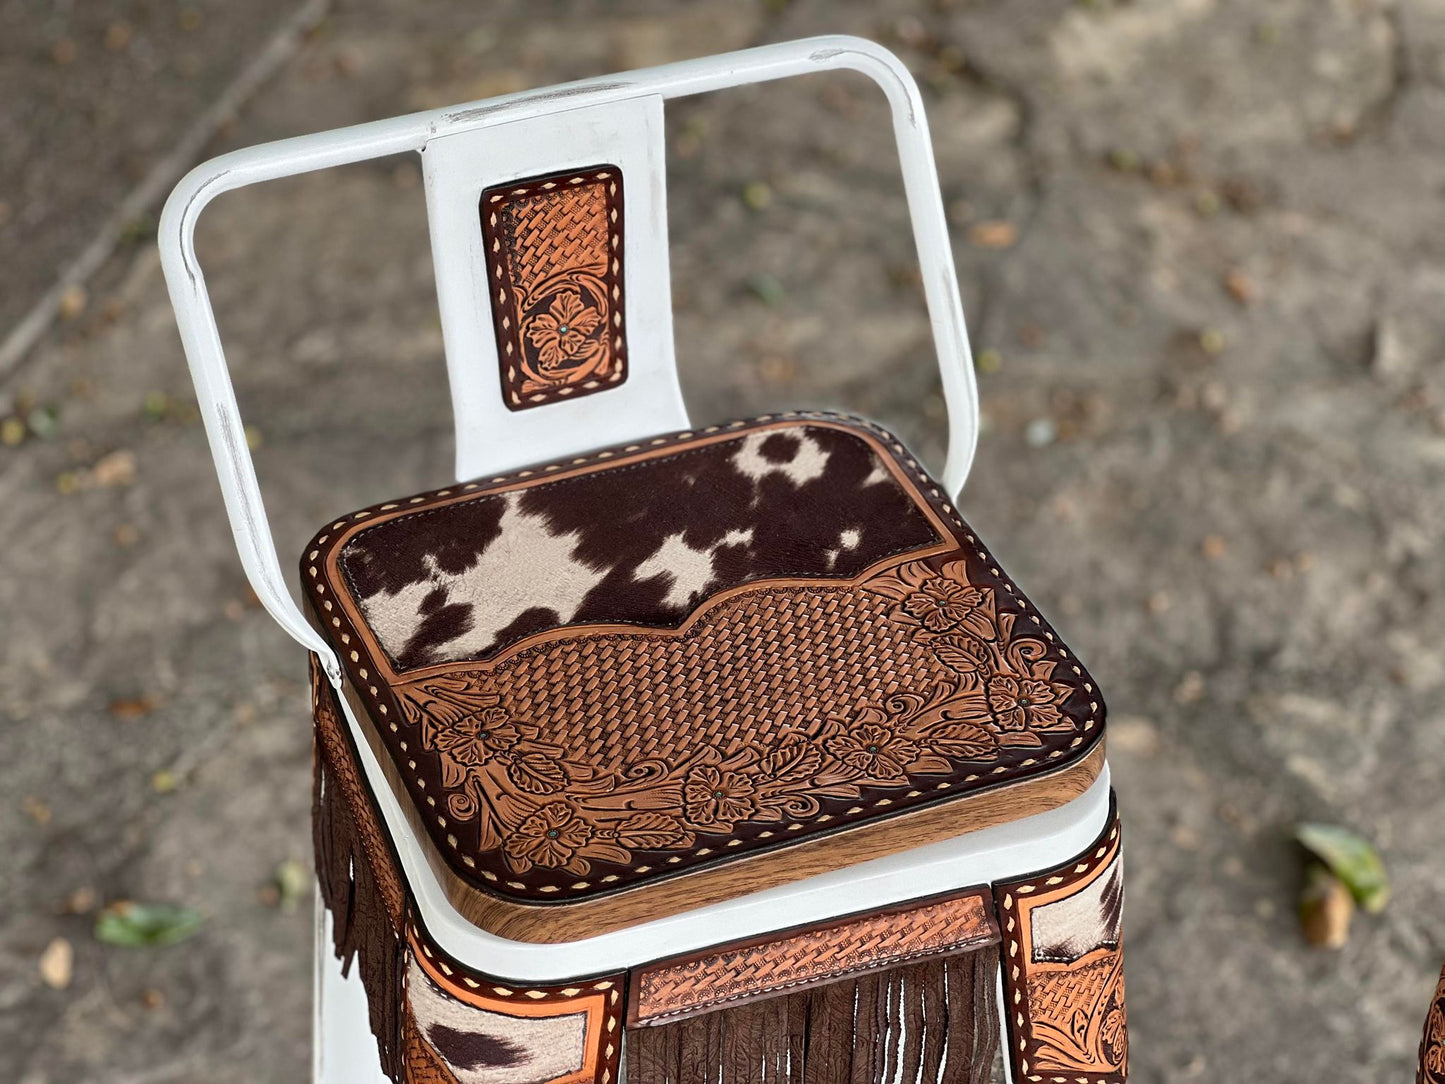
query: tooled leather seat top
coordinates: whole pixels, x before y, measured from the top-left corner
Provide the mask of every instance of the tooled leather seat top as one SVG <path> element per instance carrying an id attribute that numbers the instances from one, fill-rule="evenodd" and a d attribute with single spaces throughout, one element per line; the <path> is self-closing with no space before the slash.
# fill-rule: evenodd
<path id="1" fill-rule="evenodd" d="M 1006 577 L 901 443 L 870 423 L 832 415 L 794 413 L 664 437 L 367 508 L 320 531 L 301 564 L 308 598 L 444 859 L 463 880 L 490 893 L 529 903 L 576 900 L 1051 771 L 1088 754 L 1102 730 L 1103 706 L 1088 674 Z"/>

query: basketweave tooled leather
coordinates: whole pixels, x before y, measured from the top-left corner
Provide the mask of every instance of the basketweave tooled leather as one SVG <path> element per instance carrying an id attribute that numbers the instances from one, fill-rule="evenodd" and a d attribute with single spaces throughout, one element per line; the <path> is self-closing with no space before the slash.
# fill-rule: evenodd
<path id="1" fill-rule="evenodd" d="M 987 888 L 974 888 L 793 931 L 777 933 L 636 967 L 629 978 L 628 1017 L 629 1026 L 656 1026 L 687 1017 L 786 994 L 851 977 L 998 944 L 999 936 L 992 896 Z"/>
<path id="2" fill-rule="evenodd" d="M 510 410 L 522 410 L 602 391 L 625 382 L 627 374 L 624 292 L 623 173 L 615 166 L 603 165 L 496 186 L 482 192 L 480 210 L 504 402 Z"/>
<path id="3" fill-rule="evenodd" d="M 442 857 L 463 882 L 522 903 L 576 901 L 1047 773 L 1086 757 L 1102 733 L 1103 705 L 1089 675 L 1013 584 L 898 440 L 870 423 L 828 414 L 792 413 L 666 436 L 368 508 L 330 524 L 307 549 L 301 568 L 307 597 L 388 749 Z"/>

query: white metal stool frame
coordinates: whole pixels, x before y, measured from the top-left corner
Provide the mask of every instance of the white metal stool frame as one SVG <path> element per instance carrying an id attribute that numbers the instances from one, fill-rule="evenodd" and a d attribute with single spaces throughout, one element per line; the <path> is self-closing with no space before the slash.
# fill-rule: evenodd
<path id="1" fill-rule="evenodd" d="M 949 440 L 943 485 L 955 499 L 969 472 L 979 434 L 977 389 L 922 98 L 910 73 L 893 53 L 863 38 L 824 36 L 666 65 L 274 142 L 221 155 L 193 169 L 174 189 L 158 228 L 162 263 L 240 558 L 261 603 L 288 634 L 319 657 L 331 683 L 340 689 L 343 674 L 334 653 L 293 602 L 273 541 L 194 242 L 197 220 L 215 196 L 250 184 L 410 151 L 422 155 L 433 257 L 455 420 L 457 479 L 463 480 L 689 426 L 675 371 L 668 270 L 662 108 L 665 99 L 816 72 L 850 69 L 869 76 L 888 97 L 948 413 Z M 451 955 L 513 981 L 556 981 L 907 900 L 955 886 L 1010 879 L 1070 859 L 1097 835 L 1108 816 L 1108 767 L 1086 794 L 1049 813 L 584 941 L 544 945 L 510 941 L 474 928 L 448 902 L 344 697 L 349 725 L 428 931 Z M 478 209 L 481 189 L 525 177 L 595 165 L 603 161 L 622 169 L 628 233 L 624 291 L 632 370 L 626 382 L 601 394 L 514 413 L 502 401 Z M 318 937 L 317 1081 L 381 1081 L 357 979 L 344 983 L 324 937 Z M 330 919 L 318 914 L 318 934 Z"/>

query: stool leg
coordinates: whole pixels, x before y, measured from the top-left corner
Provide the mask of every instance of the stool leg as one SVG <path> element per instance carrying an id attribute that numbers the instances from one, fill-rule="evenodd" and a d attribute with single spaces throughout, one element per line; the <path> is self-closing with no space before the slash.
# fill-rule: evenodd
<path id="1" fill-rule="evenodd" d="M 380 1065 L 376 1041 L 370 1030 L 366 993 L 354 964 L 348 977 L 342 974 L 341 964 L 332 951 L 331 917 L 322 904 L 318 892 L 316 903 L 313 1038 L 313 1084 L 390 1084 Z"/>

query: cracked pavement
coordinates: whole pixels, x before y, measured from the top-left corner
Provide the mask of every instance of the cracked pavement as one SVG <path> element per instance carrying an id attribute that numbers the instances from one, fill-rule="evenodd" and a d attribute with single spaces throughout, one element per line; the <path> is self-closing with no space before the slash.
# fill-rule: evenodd
<path id="1" fill-rule="evenodd" d="M 213 141 L 213 150 L 640 65 L 823 32 L 858 32 L 896 47 L 923 82 L 980 376 L 986 431 L 960 508 L 1098 677 L 1111 709 L 1111 757 L 1128 835 L 1127 967 L 1135 1080 L 1388 1081 L 1409 1079 L 1427 1000 L 1445 950 L 1445 579 L 1445 3 L 1440 0 L 1207 0 L 541 4 L 339 0 L 318 33 Z M 56 326 L 0 393 L 0 417 L 36 404 L 56 410 L 56 433 L 0 448 L 0 734 L 0 1077 L 24 1083 L 301 1080 L 308 1066 L 310 911 L 275 907 L 267 889 L 281 861 L 309 861 L 309 746 L 303 655 L 250 600 L 225 522 L 152 242 L 131 239 L 91 283 L 88 307 Z M 884 104 L 863 80 L 840 74 L 669 105 L 672 266 L 683 386 L 696 421 L 791 406 L 849 408 L 893 426 L 937 468 L 944 420 Z M 327 517 L 447 479 L 451 428 L 418 168 L 399 158 L 224 196 L 206 216 L 198 239 L 284 564 Z M 0 196 L 13 210 L 1 231 L 0 320 L 17 316 L 15 297 L 49 281 L 79 227 L 67 209 L 87 132 L 77 127 L 2 160 Z M 1351 824 L 1376 839 L 1393 873 L 1395 899 L 1334 954 L 1305 946 L 1293 914 L 1302 869 L 1289 832 L 1303 818 Z M 202 934 L 170 950 L 121 950 L 96 943 L 81 888 L 95 898 L 182 901 L 207 915 Z M 64 92 L 117 122 L 143 119 L 157 147 L 176 126 L 145 81 L 76 63 Z M 26 57 L 68 35 L 88 50 L 105 29 L 60 5 L 11 2 L 0 17 L 47 16 Z M 201 70 L 218 78 L 281 17 L 279 2 L 206 45 Z M 33 114 L 0 105 L 0 132 L 20 130 L 59 92 L 5 59 L 0 84 L 39 96 Z M 36 961 L 56 936 L 77 950 L 69 986 L 47 988 Z M 114 177 L 96 168 L 86 199 L 115 199 Z M 65 167 L 68 187 L 44 185 L 48 161 Z M 171 55 L 159 29 L 147 55 Z"/>

